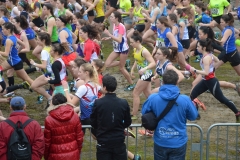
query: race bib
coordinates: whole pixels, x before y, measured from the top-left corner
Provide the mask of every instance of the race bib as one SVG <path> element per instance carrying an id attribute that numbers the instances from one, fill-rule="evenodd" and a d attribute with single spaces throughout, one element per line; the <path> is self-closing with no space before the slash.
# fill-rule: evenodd
<path id="1" fill-rule="evenodd" d="M 216 8 L 212 8 L 211 10 L 211 14 L 218 15 L 219 13 L 219 9 Z"/>
<path id="2" fill-rule="evenodd" d="M 138 17 L 136 16 L 134 16 L 133 19 L 134 22 L 138 22 Z"/>
<path id="3" fill-rule="evenodd" d="M 114 49 L 118 49 L 118 42 L 114 41 L 113 42 L 113 47 Z"/>
<path id="4" fill-rule="evenodd" d="M 163 38 L 157 38 L 157 44 L 156 42 L 157 47 L 165 47 L 165 43 Z"/>

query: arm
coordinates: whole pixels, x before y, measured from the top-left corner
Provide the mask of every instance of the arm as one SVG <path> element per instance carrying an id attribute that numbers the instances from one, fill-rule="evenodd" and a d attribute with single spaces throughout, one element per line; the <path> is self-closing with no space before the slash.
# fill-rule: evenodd
<path id="1" fill-rule="evenodd" d="M 131 69 L 130 75 L 134 78 L 135 77 L 134 74 L 134 69 L 136 68 L 137 64 L 137 62 L 135 61 Z"/>
<path id="2" fill-rule="evenodd" d="M 84 46 L 84 51 L 83 52 L 84 56 L 84 60 L 88 62 L 90 61 L 93 51 L 93 46 L 89 43 L 85 43 Z"/>
<path id="3" fill-rule="evenodd" d="M 190 68 L 190 71 L 194 72 L 195 69 L 197 74 L 205 75 L 205 76 L 209 74 L 210 61 L 212 61 L 210 56 L 207 56 L 203 58 L 204 70 L 197 70 L 193 67 Z"/>
<path id="4" fill-rule="evenodd" d="M 178 31 L 177 27 L 176 26 L 172 26 L 172 32 L 174 36 L 177 35 Z"/>
<path id="5" fill-rule="evenodd" d="M 124 128 L 126 128 L 130 126 L 132 122 L 130 112 L 130 108 L 127 101 L 125 99 L 124 101 L 124 106 L 126 106 L 125 114 L 124 119 L 124 126 L 123 124 Z"/>
<path id="6" fill-rule="evenodd" d="M 158 14 L 160 13 L 160 10 L 155 10 L 153 16 L 151 18 L 147 15 L 149 14 L 143 13 L 143 15 L 146 19 L 152 23 L 154 23 Z M 145 11 L 144 9 L 143 11 Z"/>
<path id="7" fill-rule="evenodd" d="M 94 0 L 94 3 L 90 5 L 86 11 L 85 12 L 87 13 L 95 8 L 98 3 L 99 3 L 99 0 Z"/>
<path id="8" fill-rule="evenodd" d="M 178 45 L 176 40 L 174 36 L 171 32 L 168 32 L 167 35 L 166 35 L 173 47 L 179 48 L 178 47 Z"/>
<path id="9" fill-rule="evenodd" d="M 186 100 L 185 100 L 187 104 L 187 108 L 186 112 L 187 110 L 186 117 L 188 120 L 195 120 L 197 118 L 198 114 L 198 113 L 197 109 L 193 103 L 190 99 L 190 98 L 186 96 Z M 185 99 L 185 96 L 184 97 Z"/>
<path id="10" fill-rule="evenodd" d="M 48 82 L 51 84 L 57 84 L 61 83 L 60 75 L 59 74 L 62 68 L 62 66 L 61 62 L 57 61 L 55 61 L 52 65 L 52 70 L 55 78 L 53 79 L 55 80 L 49 80 Z"/>
<path id="11" fill-rule="evenodd" d="M 116 37 L 110 33 L 106 28 L 104 31 L 104 33 L 108 35 L 110 37 L 115 41 L 119 43 L 123 42 L 122 41 L 122 36 L 123 36 L 125 31 L 123 27 L 119 27 L 118 37 Z"/>
<path id="12" fill-rule="evenodd" d="M 142 74 L 146 72 L 146 70 L 154 68 L 156 65 L 156 64 L 152 56 L 148 50 L 146 49 L 145 48 L 142 52 L 142 55 L 145 59 L 146 57 L 146 59 L 149 63 L 147 67 L 146 65 L 146 67 L 141 69 L 139 72 L 142 72 Z"/>
<path id="13" fill-rule="evenodd" d="M 30 63 L 36 67 L 43 69 L 46 69 L 47 65 L 47 61 L 46 60 L 42 60 L 42 62 L 41 60 L 42 64 L 35 63 L 35 61 L 31 59 L 30 58 Z"/>
<path id="14" fill-rule="evenodd" d="M 77 40 L 77 36 L 72 32 L 71 31 L 72 35 L 72 40 L 73 38 L 72 45 L 74 45 L 75 44 Z"/>
<path id="15" fill-rule="evenodd" d="M 70 94 L 68 90 L 69 87 L 67 82 L 66 81 L 62 81 L 62 85 L 64 89 L 65 95 L 67 99 L 68 102 L 74 105 L 77 105 L 80 99 L 87 91 L 87 87 L 84 85 L 80 86 L 75 94 L 75 97 L 74 95 L 71 99 Z"/>
<path id="16" fill-rule="evenodd" d="M 53 28 L 55 24 L 55 19 L 54 18 L 50 18 L 48 21 L 47 26 L 47 32 L 50 36 L 51 38 L 52 34 Z"/>
<path id="17" fill-rule="evenodd" d="M 9 39 L 7 39 L 6 42 L 5 51 L 3 52 L 4 51 L 0 51 L 0 54 L 3 56 L 8 56 L 10 52 L 10 48 L 13 46 L 13 42 Z"/>
<path id="18" fill-rule="evenodd" d="M 180 27 L 180 32 L 179 37 L 181 41 L 182 39 L 184 34 L 185 24 L 184 22 L 181 22 L 179 23 Z"/>
<path id="19" fill-rule="evenodd" d="M 75 130 L 77 137 L 77 141 L 79 153 L 81 153 L 82 146 L 83 142 L 83 138 L 84 134 L 83 135 L 82 127 L 81 123 L 77 114 L 75 112 L 75 115 L 74 115 L 76 118 L 75 117 L 76 121 L 76 132 Z"/>
<path id="20" fill-rule="evenodd" d="M 59 38 L 61 43 L 67 42 L 68 33 L 64 30 L 62 30 L 59 34 Z"/>
<path id="21" fill-rule="evenodd" d="M 70 16 L 73 17 L 74 16 L 72 12 L 67 9 L 66 12 L 66 16 Z"/>
<path id="22" fill-rule="evenodd" d="M 22 32 L 21 37 L 20 35 L 20 39 L 22 39 L 22 41 L 24 44 L 25 48 L 21 49 L 19 53 L 26 53 L 30 51 L 30 48 L 28 40 L 25 32 Z"/>
<path id="23" fill-rule="evenodd" d="M 44 142 L 44 136 L 40 126 L 37 121 L 33 121 L 31 125 L 34 125 L 34 137 L 33 135 L 34 139 L 32 145 L 32 159 L 38 160 L 36 159 L 39 159 L 40 160 L 44 154 L 44 147 L 45 149 Z"/>
<path id="24" fill-rule="evenodd" d="M 231 35 L 232 33 L 233 32 L 229 29 L 227 29 L 224 33 L 224 34 L 221 40 L 220 41 L 220 42 L 223 46 L 224 44 Z"/>

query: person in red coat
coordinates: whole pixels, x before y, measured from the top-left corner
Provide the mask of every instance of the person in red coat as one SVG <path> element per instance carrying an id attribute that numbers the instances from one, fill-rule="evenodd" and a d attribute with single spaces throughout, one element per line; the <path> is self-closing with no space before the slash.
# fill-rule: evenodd
<path id="1" fill-rule="evenodd" d="M 48 109 L 47 108 L 48 115 L 45 120 L 45 127 L 44 131 L 45 143 L 45 151 L 44 156 L 45 160 L 79 160 L 82 147 L 83 139 L 83 135 L 81 123 L 77 114 L 74 112 L 73 107 L 71 104 L 66 104 L 67 100 L 65 96 L 60 93 L 58 93 L 52 97 L 52 103 Z"/>
<path id="2" fill-rule="evenodd" d="M 32 147 L 32 160 L 41 160 L 42 157 L 44 153 L 44 138 L 43 133 L 41 129 L 41 127 L 37 121 L 33 120 L 24 128 L 24 132 L 29 142 Z M 26 109 L 26 107 L 25 100 L 21 97 L 15 97 L 11 99 L 10 103 L 10 107 L 13 112 L 11 113 L 9 118 L 7 118 L 13 122 L 13 123 L 17 123 L 19 120 L 22 124 L 25 123 L 29 118 L 24 110 Z M 2 116 L 1 115 L 0 122 L 0 160 L 7 160 L 7 150 L 8 142 L 13 131 L 14 130 L 7 122 L 3 121 L 3 120 L 7 119 Z"/>

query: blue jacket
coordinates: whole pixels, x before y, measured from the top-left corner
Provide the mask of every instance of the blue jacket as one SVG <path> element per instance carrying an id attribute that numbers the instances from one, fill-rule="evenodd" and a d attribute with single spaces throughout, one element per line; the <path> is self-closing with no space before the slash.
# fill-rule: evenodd
<path id="1" fill-rule="evenodd" d="M 159 90 L 159 93 L 155 93 L 150 95 L 144 104 L 143 103 L 142 114 L 143 114 L 147 113 L 151 111 L 158 117 L 162 112 L 165 108 L 169 100 L 173 100 L 174 99 L 179 95 L 177 100 L 173 107 L 163 119 L 159 122 L 157 127 L 155 131 L 154 132 L 154 143 L 155 143 L 159 146 L 169 148 L 178 148 L 182 146 L 186 143 L 188 139 L 186 129 L 187 118 L 189 120 L 194 120 L 197 118 L 198 112 L 195 106 L 188 96 L 184 95 L 180 95 L 179 96 L 180 91 L 179 88 L 175 85 L 162 85 Z"/>

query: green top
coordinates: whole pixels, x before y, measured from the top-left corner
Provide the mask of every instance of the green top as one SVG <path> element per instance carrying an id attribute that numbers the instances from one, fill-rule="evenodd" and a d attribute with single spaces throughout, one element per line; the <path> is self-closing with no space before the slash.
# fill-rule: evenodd
<path id="1" fill-rule="evenodd" d="M 68 10 L 64 8 L 64 10 L 63 11 L 59 10 L 58 11 L 58 16 L 62 15 L 66 15 L 66 10 Z M 67 23 L 66 25 L 66 29 L 67 27 L 71 32 L 72 30 L 71 24 Z"/>
<path id="2" fill-rule="evenodd" d="M 120 4 L 119 5 L 120 9 L 124 12 L 128 12 L 129 10 L 132 6 L 130 5 L 132 5 L 130 0 L 120 0 Z M 129 15 L 123 14 L 122 13 L 122 17 L 125 17 Z"/>
<path id="3" fill-rule="evenodd" d="M 51 38 L 51 42 L 57 42 L 58 41 L 58 37 L 57 28 L 56 26 L 53 26 L 52 34 Z M 47 24 L 49 19 L 52 17 L 54 18 L 55 17 L 51 16 L 47 18 L 46 21 L 46 30 L 47 28 Z"/>
<path id="4" fill-rule="evenodd" d="M 141 11 L 143 8 L 144 7 L 140 7 L 137 11 L 136 8 L 137 7 L 134 7 L 133 12 L 133 19 L 136 25 L 137 24 L 143 24 L 146 22 L 144 20 L 140 20 L 139 22 L 138 18 L 144 18 L 144 17 L 141 12 Z"/>
<path id="5" fill-rule="evenodd" d="M 211 9 L 211 13 L 212 17 L 215 17 L 223 15 L 224 11 L 224 7 L 227 7 L 231 4 L 226 0 L 210 0 L 210 2 L 208 8 Z"/>

